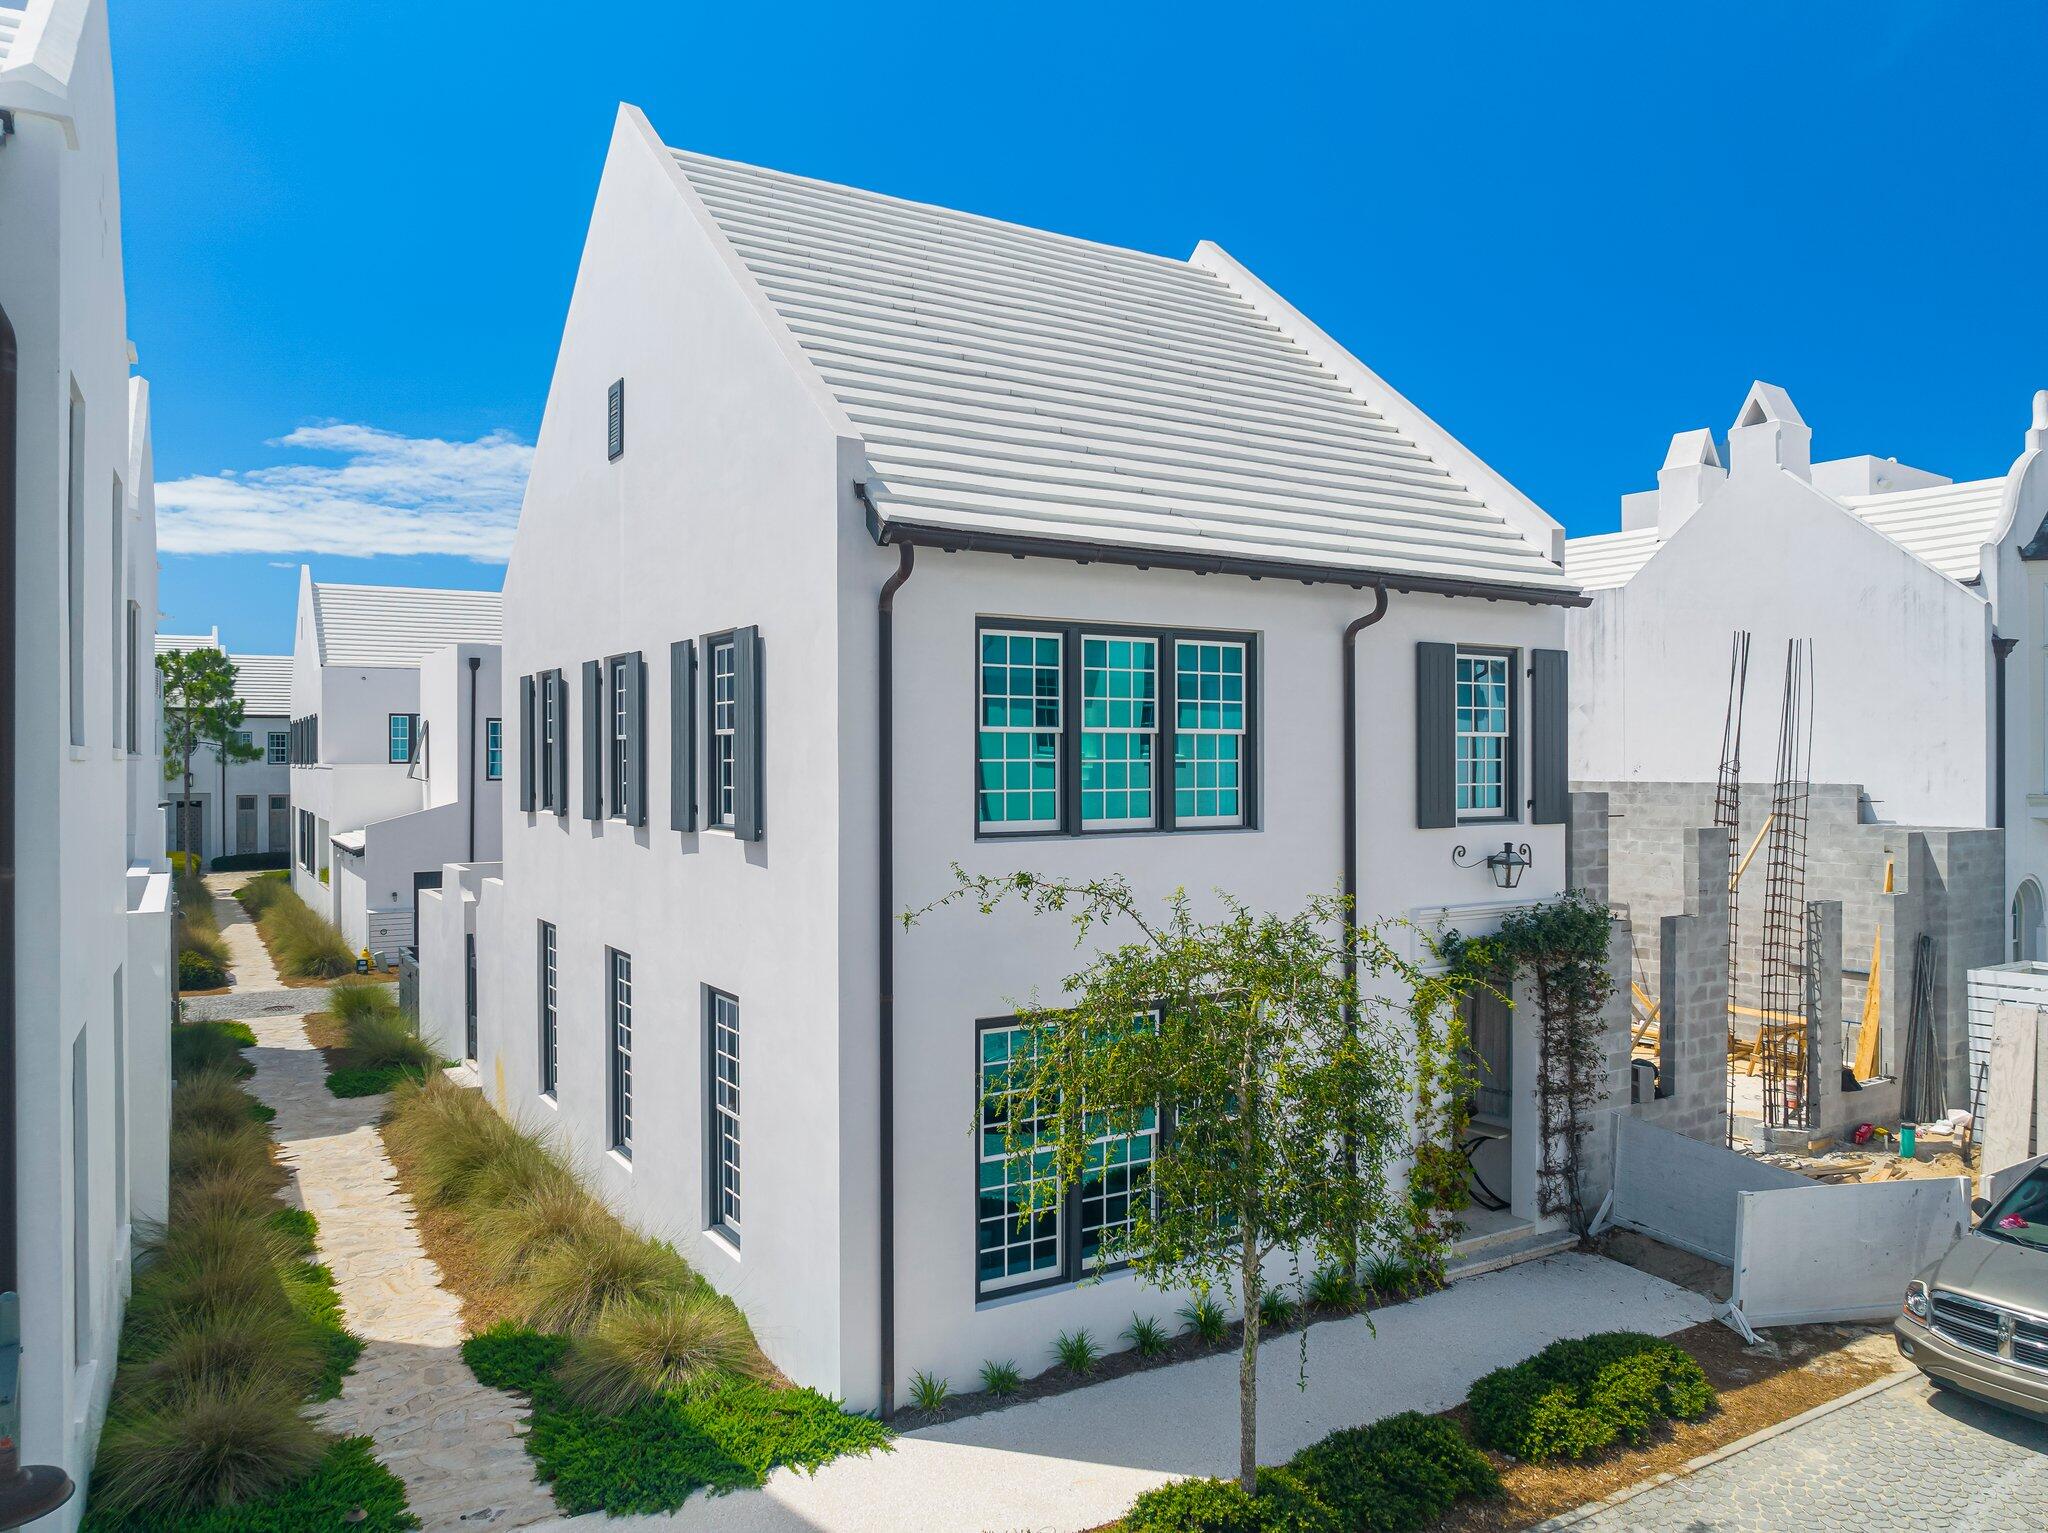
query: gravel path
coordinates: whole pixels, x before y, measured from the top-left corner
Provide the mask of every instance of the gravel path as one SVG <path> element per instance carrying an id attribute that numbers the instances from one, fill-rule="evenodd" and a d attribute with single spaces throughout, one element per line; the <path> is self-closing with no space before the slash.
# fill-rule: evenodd
<path id="1" fill-rule="evenodd" d="M 1137 1494 L 1176 1475 L 1235 1474 L 1237 1447 L 1235 1353 L 1142 1373 L 1020 1406 L 906 1434 L 891 1453 L 836 1460 L 810 1476 L 778 1469 L 763 1490 L 692 1499 L 675 1514 L 637 1518 L 575 1518 L 551 1525 L 565 1533 L 605 1527 L 726 1533 L 979 1533 L 994 1530 L 1068 1533 L 1097 1527 L 1119 1516 Z M 1297 1387 L 1299 1335 L 1277 1337 L 1261 1350 L 1260 1444 L 1262 1460 L 1276 1463 L 1335 1429 L 1410 1409 L 1436 1411 L 1455 1405 L 1479 1375 L 1529 1355 L 1558 1337 L 1626 1327 L 1665 1335 L 1711 1318 L 1711 1302 L 1649 1274 L 1594 1256 L 1572 1253 L 1457 1282 L 1444 1291 L 1364 1316 L 1311 1328 L 1306 1389 Z"/>
<path id="2" fill-rule="evenodd" d="M 2048 1427 L 1958 1394 L 1936 1390 L 1918 1376 L 1762 1440 L 1730 1457 L 1569 1525 L 1575 1533 L 1861 1533 L 1894 1529 L 1926 1533 L 2039 1533 L 2048 1515 Z"/>
<path id="3" fill-rule="evenodd" d="M 277 1113 L 272 1127 L 300 1203 L 318 1217 L 320 1257 L 331 1269 L 349 1327 L 367 1343 L 339 1398 L 316 1409 L 319 1424 L 342 1434 L 371 1436 L 379 1459 L 404 1481 L 411 1509 L 428 1533 L 446 1529 L 513 1529 L 552 1519 L 557 1511 L 551 1495 L 536 1483 L 522 1440 L 526 1410 L 518 1397 L 481 1386 L 460 1358 L 460 1301 L 440 1286 L 440 1273 L 420 1245 L 409 1200 L 400 1192 L 375 1126 L 386 1098 L 337 1099 L 326 1089 L 324 1062 L 295 1017 L 255 1020 L 252 1091 Z M 301 1009 L 322 991 L 295 990 Z"/>

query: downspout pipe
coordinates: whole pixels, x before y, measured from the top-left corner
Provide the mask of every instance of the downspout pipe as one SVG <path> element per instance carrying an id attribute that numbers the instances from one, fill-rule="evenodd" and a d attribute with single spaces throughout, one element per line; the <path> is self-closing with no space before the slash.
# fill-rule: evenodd
<path id="1" fill-rule="evenodd" d="M 907 543 L 898 545 L 899 567 L 882 586 L 878 601 L 878 701 L 877 705 L 878 799 L 877 917 L 878 921 L 878 1200 L 879 1416 L 886 1421 L 894 1412 L 895 1326 L 894 936 L 893 755 L 893 605 L 897 593 L 914 571 L 915 547 Z M 865 486 L 855 486 L 865 502 Z"/>
<path id="2" fill-rule="evenodd" d="M 1371 612 L 1354 619 L 1344 630 L 1341 643 L 1342 727 L 1343 859 L 1342 892 L 1347 904 L 1347 920 L 1354 929 L 1359 923 L 1358 884 L 1357 635 L 1383 618 L 1390 601 L 1386 585 L 1375 586 L 1375 604 Z M 1348 990 L 1356 984 L 1358 965 L 1355 939 L 1345 941 L 1344 971 Z M 1358 1254 L 1355 1239 L 1349 1243 L 1344 1266 L 1346 1278 L 1356 1283 Z M 1347 1133 L 1343 1147 L 1347 1174 L 1356 1175 L 1357 1144 Z"/>
<path id="3" fill-rule="evenodd" d="M 473 655 L 468 658 L 469 684 L 469 719 L 468 786 L 466 796 L 468 800 L 468 863 L 476 862 L 476 764 L 479 751 L 484 748 L 484 742 L 479 738 L 477 728 L 477 691 L 480 656 Z"/>
<path id="4" fill-rule="evenodd" d="M 2003 830 L 2007 824 L 2007 659 L 2017 643 L 2017 639 L 1994 636 L 1992 641 L 1995 671 L 1995 802 L 1993 820 L 1994 827 Z"/>

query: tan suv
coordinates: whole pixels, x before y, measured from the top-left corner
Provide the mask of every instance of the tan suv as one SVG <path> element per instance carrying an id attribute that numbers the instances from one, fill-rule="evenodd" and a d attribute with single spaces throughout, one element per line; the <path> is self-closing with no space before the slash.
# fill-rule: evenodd
<path id="1" fill-rule="evenodd" d="M 2037 1417 L 2048 1418 L 2048 1161 L 2037 1162 L 1994 1206 L 1981 1198 L 1972 1203 L 1979 1222 L 1944 1257 L 1909 1283 L 1894 1329 L 1899 1352 L 1933 1381 Z"/>

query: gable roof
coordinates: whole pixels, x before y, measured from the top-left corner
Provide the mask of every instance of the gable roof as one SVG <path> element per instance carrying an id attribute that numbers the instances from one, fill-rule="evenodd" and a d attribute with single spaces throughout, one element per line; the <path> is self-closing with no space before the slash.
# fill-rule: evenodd
<path id="1" fill-rule="evenodd" d="M 291 713 L 292 656 L 286 655 L 257 655 L 233 654 L 229 657 L 237 668 L 236 695 L 243 702 L 246 715 L 288 717 Z"/>
<path id="2" fill-rule="evenodd" d="M 415 666 L 431 652 L 458 643 L 497 643 L 502 641 L 502 596 L 499 592 L 312 583 L 313 615 L 320 664 L 384 667 Z"/>
<path id="3" fill-rule="evenodd" d="M 1980 579 L 1981 548 L 1996 535 L 2006 478 L 2002 477 L 1877 494 L 1834 497 L 1845 508 L 1944 575 L 1967 585 Z M 1567 539 L 1565 563 L 1566 574 L 1588 592 L 1625 585 L 1663 545 L 1657 527 Z"/>
<path id="4" fill-rule="evenodd" d="M 1355 393 L 1325 361 L 1210 268 L 671 149 L 686 183 L 863 438 L 873 473 L 864 490 L 878 538 L 1145 563 L 1243 566 L 1285 574 L 1446 590 L 1474 586 L 1546 601 L 1577 596 L 1546 548 L 1417 439 L 1447 440 L 1432 423 L 1399 419 L 1413 407 Z"/>

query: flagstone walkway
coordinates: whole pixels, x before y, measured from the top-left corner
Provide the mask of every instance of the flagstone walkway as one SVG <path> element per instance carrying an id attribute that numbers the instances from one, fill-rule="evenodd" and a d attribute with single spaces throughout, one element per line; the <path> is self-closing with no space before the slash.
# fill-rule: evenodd
<path id="1" fill-rule="evenodd" d="M 221 935 L 229 951 L 233 988 L 242 991 L 273 990 L 282 988 L 281 979 L 254 924 L 232 892 L 246 882 L 247 874 L 210 874 L 205 877 L 206 886 L 212 894 L 214 911 Z"/>
<path id="2" fill-rule="evenodd" d="M 518 1397 L 480 1385 L 460 1357 L 460 1301 L 440 1285 L 440 1272 L 421 1247 L 410 1202 L 401 1192 L 375 1126 L 386 1097 L 338 1099 L 326 1089 L 324 1059 L 308 1040 L 300 1016 L 253 1019 L 257 1045 L 246 1053 L 257 1069 L 249 1089 L 276 1113 L 273 1129 L 298 1202 L 317 1216 L 320 1258 L 331 1268 L 348 1326 L 367 1343 L 339 1398 L 317 1408 L 315 1419 L 328 1430 L 372 1437 L 377 1458 L 404 1481 L 411 1509 L 427 1533 L 445 1529 L 514 1529 L 555 1517 L 554 1499 L 536 1480 L 522 1441 L 526 1411 Z"/>

